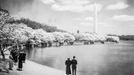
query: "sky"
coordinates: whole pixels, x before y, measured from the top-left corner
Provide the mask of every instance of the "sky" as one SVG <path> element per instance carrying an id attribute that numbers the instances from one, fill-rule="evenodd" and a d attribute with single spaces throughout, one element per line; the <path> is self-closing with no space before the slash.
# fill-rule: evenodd
<path id="1" fill-rule="evenodd" d="M 71 32 L 75 32 L 78 30 L 81 32 L 93 32 L 94 30 L 94 12 L 95 4 L 96 4 L 98 16 L 97 18 L 98 22 L 97 27 L 97 31 L 98 33 L 107 34 L 131 35 L 134 35 L 134 12 L 134 0 L 0 0 L 0 7 L 6 9 L 10 12 L 12 16 L 17 17 L 23 17 L 30 18 L 30 19 L 41 23 L 45 23 L 53 26 L 57 26 L 60 30 L 61 29 Z"/>

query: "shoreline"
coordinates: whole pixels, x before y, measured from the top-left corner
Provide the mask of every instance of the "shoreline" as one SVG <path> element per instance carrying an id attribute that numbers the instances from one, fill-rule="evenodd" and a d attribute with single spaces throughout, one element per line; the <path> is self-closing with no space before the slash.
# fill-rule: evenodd
<path id="1" fill-rule="evenodd" d="M 28 61 L 27 59 L 25 64 L 24 62 L 23 71 L 19 71 L 15 70 L 17 69 L 17 66 L 14 66 L 13 70 L 9 72 L 9 74 L 7 75 L 65 75 L 65 72 L 63 71 L 58 70 L 53 68 L 42 65 L 29 60 Z"/>

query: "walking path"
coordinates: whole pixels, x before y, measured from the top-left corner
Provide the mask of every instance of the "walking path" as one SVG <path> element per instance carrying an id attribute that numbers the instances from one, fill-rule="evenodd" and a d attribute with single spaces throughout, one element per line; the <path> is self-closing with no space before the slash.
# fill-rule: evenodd
<path id="1" fill-rule="evenodd" d="M 65 75 L 65 72 L 55 69 L 42 65 L 38 64 L 28 60 L 26 60 L 26 63 L 24 63 L 23 71 L 18 71 L 16 70 L 17 66 L 14 66 L 13 71 L 10 71 L 9 75 Z"/>

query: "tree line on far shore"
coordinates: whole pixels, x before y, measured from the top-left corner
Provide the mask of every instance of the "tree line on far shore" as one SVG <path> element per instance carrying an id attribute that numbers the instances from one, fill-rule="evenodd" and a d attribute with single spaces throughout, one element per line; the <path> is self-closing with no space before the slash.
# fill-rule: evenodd
<path id="1" fill-rule="evenodd" d="M 118 36 L 120 40 L 125 40 L 128 41 L 126 40 L 134 41 L 134 35 L 120 35 L 112 34 L 108 34 L 108 36 Z"/>
<path id="2" fill-rule="evenodd" d="M 122 35 L 118 37 L 121 39 L 119 40 L 129 40 L 134 41 L 134 35 Z"/>

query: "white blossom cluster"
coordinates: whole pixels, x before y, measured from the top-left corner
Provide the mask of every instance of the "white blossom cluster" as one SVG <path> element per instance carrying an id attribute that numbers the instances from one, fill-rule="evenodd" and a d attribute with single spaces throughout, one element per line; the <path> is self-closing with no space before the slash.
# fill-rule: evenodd
<path id="1" fill-rule="evenodd" d="M 0 24 L 4 24 L 8 17 L 8 13 L 3 12 L 5 11 L 0 11 Z"/>
<path id="2" fill-rule="evenodd" d="M 66 40 L 71 41 L 75 41 L 75 40 L 74 36 L 68 33 L 58 32 L 49 33 L 45 31 L 42 29 L 33 29 L 29 27 L 28 27 L 24 24 L 15 24 L 11 25 L 7 25 L 7 28 L 6 25 L 4 29 L 6 29 L 4 30 L 8 32 L 10 29 L 11 28 L 12 28 L 12 32 L 10 33 L 12 38 L 16 39 L 23 43 L 23 42 L 27 42 L 29 39 L 33 39 L 31 40 L 37 43 L 46 42 L 50 41 L 49 42 L 59 41 L 57 42 L 64 42 Z"/>
<path id="3" fill-rule="evenodd" d="M 75 37 L 77 41 L 94 41 L 92 42 L 104 41 L 104 42 L 108 40 L 106 39 L 110 39 L 112 41 L 118 41 L 119 43 L 119 37 L 114 36 L 110 36 L 102 35 L 94 33 L 80 33 L 78 34 L 74 34 Z"/>
<path id="4" fill-rule="evenodd" d="M 107 41 L 114 42 L 119 42 L 119 37 L 115 36 L 106 36 Z"/>
<path id="5" fill-rule="evenodd" d="M 16 24 L 8 25 L 8 24 L 4 26 L 3 31 L 6 33 L 11 32 L 9 33 L 11 38 L 16 39 L 20 42 L 23 43 L 25 43 L 29 40 L 37 44 L 39 44 L 43 42 L 52 42 L 52 43 L 56 41 L 59 42 L 63 42 L 67 41 L 67 42 L 82 41 L 94 41 L 92 42 L 101 41 L 106 41 L 108 39 L 116 41 L 119 41 L 119 38 L 114 36 L 107 36 L 101 35 L 94 33 L 85 33 L 73 34 L 73 35 L 69 33 L 65 32 L 55 32 L 49 33 L 45 31 L 42 29 L 33 29 L 24 24 Z"/>

